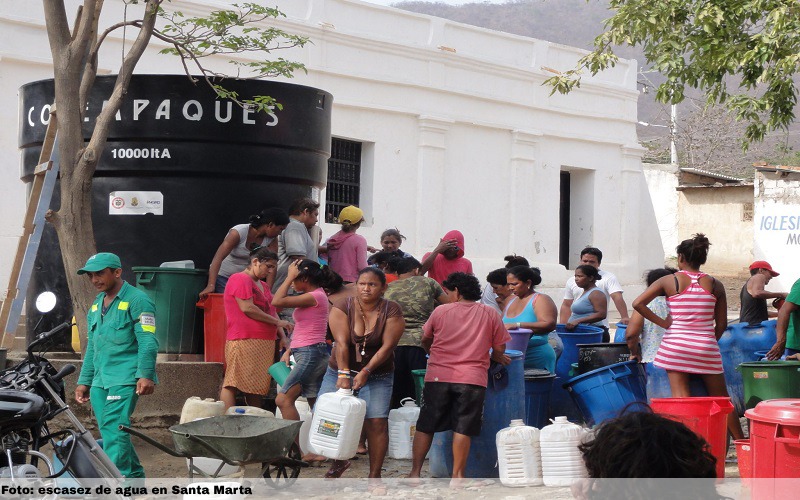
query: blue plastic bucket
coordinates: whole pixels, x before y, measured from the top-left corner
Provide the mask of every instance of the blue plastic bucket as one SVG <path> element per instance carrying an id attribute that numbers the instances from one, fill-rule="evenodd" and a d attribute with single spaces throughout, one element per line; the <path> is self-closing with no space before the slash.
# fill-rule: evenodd
<path id="1" fill-rule="evenodd" d="M 506 354 L 513 360 L 507 367 L 509 379 L 508 385 L 503 390 L 496 390 L 491 386 L 487 387 L 483 415 L 483 421 L 480 435 L 472 438 L 470 450 L 465 472 L 467 478 L 499 478 L 497 462 L 496 433 L 508 426 L 512 419 L 525 419 L 524 353 L 520 351 L 506 350 Z M 451 477 L 453 461 L 452 456 L 452 431 L 435 433 L 429 456 L 430 473 L 432 477 Z"/>
<path id="2" fill-rule="evenodd" d="M 525 384 L 525 421 L 526 425 L 534 427 L 541 428 L 548 424 L 548 412 L 553 383 L 556 376 L 550 373 L 546 370 L 533 369 L 525 370 L 524 376 Z"/>
<path id="3" fill-rule="evenodd" d="M 670 398 L 672 395 L 667 373 L 664 369 L 656 366 L 652 363 L 644 363 L 647 378 L 646 391 L 648 402 L 655 398 Z M 689 383 L 690 395 L 693 397 L 707 397 L 708 393 L 701 376 L 696 374 L 690 374 Z"/>
<path id="4" fill-rule="evenodd" d="M 582 422 L 581 412 L 578 410 L 568 392 L 562 388 L 562 384 L 571 378 L 570 372 L 572 363 L 578 363 L 579 353 L 578 344 L 584 344 L 601 343 L 603 332 L 602 328 L 586 325 L 580 325 L 569 332 L 563 324 L 557 324 L 556 331 L 563 343 L 563 352 L 556 365 L 556 374 L 558 378 L 552 390 L 550 405 L 550 417 L 565 416 L 572 422 Z"/>
<path id="5" fill-rule="evenodd" d="M 645 404 L 647 400 L 646 391 L 646 380 L 645 369 L 636 361 L 629 361 L 611 365 L 594 370 L 569 380 L 564 386 L 568 390 L 588 425 L 593 426 L 602 422 L 607 419 L 616 417 L 629 403 L 639 403 Z"/>
<path id="6" fill-rule="evenodd" d="M 614 343 L 622 343 L 626 342 L 626 333 L 627 325 L 621 323 L 617 323 L 613 340 Z"/>
<path id="7" fill-rule="evenodd" d="M 743 417 L 745 409 L 744 386 L 742 375 L 737 369 L 740 364 L 752 361 L 754 351 L 769 350 L 776 341 L 775 320 L 768 320 L 757 326 L 750 326 L 746 323 L 740 323 L 729 325 L 718 341 L 723 364 L 724 373 L 727 389 L 738 415 Z"/>

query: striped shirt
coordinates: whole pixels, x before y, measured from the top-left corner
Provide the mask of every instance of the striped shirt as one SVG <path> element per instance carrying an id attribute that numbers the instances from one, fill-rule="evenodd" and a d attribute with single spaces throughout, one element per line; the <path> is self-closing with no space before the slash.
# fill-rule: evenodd
<path id="1" fill-rule="evenodd" d="M 701 287 L 698 280 L 706 274 L 680 271 L 691 279 L 690 285 L 683 291 L 667 298 L 667 301 L 672 319 L 672 325 L 665 333 L 655 358 L 654 365 L 667 370 L 700 374 L 714 374 L 723 373 L 722 361 L 714 330 L 714 314 L 717 297 Z"/>

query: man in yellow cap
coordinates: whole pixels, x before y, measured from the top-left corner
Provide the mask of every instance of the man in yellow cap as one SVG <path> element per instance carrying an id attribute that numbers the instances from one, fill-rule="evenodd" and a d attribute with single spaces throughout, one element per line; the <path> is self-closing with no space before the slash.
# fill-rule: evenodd
<path id="1" fill-rule="evenodd" d="M 86 274 L 99 293 L 88 312 L 88 337 L 83 364 L 75 392 L 76 401 L 81 404 L 91 401 L 103 442 L 104 451 L 126 478 L 144 478 L 144 472 L 128 434 L 119 430 L 119 425 L 130 426 L 130 420 L 139 396 L 151 394 L 157 381 L 155 370 L 158 342 L 155 336 L 155 306 L 146 294 L 123 280 L 120 258 L 113 253 L 99 253 L 89 258 L 77 274 Z"/>

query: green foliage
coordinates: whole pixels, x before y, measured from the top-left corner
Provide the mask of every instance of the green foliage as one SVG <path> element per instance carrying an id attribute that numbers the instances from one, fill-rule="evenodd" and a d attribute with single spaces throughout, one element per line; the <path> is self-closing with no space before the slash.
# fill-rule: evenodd
<path id="1" fill-rule="evenodd" d="M 657 99 L 665 103 L 678 103 L 684 100 L 687 86 L 705 91 L 708 104 L 725 104 L 737 118 L 747 123 L 742 143 L 745 150 L 752 141 L 762 141 L 769 131 L 787 128 L 793 120 L 798 91 L 793 79 L 800 70 L 800 2 L 793 0 L 612 0 L 608 3 L 614 15 L 605 22 L 606 31 L 596 38 L 593 52 L 581 59 L 576 67 L 547 80 L 554 92 L 567 93 L 577 87 L 584 71 L 595 74 L 617 63 L 611 47 L 622 44 L 641 47 L 651 68 L 667 78 L 656 90 Z"/>
<path id="2" fill-rule="evenodd" d="M 209 85 L 220 98 L 230 99 L 245 107 L 265 112 L 283 108 L 270 96 L 255 96 L 251 98 L 244 98 L 211 80 L 216 77 L 225 77 L 229 75 L 207 69 L 203 64 L 202 60 L 211 56 L 234 56 L 247 53 L 269 54 L 275 51 L 305 46 L 309 41 L 307 37 L 290 34 L 267 23 L 286 16 L 276 8 L 271 8 L 252 3 L 232 4 L 232 9 L 215 11 L 204 17 L 186 17 L 181 11 L 168 11 L 161 9 L 158 15 L 168 23 L 155 31 L 152 35 L 172 45 L 160 52 L 181 57 L 188 75 L 192 66 L 203 75 Z M 258 78 L 283 77 L 291 78 L 297 70 L 306 71 L 302 63 L 279 58 L 252 61 L 230 60 L 229 63 L 236 67 L 235 77 Z M 247 75 L 242 75 L 243 69 Z"/>

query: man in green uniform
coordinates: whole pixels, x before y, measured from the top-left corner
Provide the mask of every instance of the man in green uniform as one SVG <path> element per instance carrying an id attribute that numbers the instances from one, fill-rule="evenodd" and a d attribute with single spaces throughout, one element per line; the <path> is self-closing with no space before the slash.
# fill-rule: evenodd
<path id="1" fill-rule="evenodd" d="M 793 356 L 793 359 L 797 359 L 800 352 L 800 278 L 793 285 L 784 303 L 780 308 L 778 315 L 776 329 L 777 339 L 776 343 L 768 353 L 766 357 L 771 360 L 779 359 L 782 355 Z"/>
<path id="2" fill-rule="evenodd" d="M 118 425 L 130 426 L 130 418 L 139 396 L 151 394 L 157 381 L 155 370 L 158 343 L 155 334 L 155 306 L 146 294 L 123 280 L 120 258 L 113 253 L 98 253 L 88 259 L 85 265 L 78 273 L 87 275 L 96 289 L 100 291 L 88 313 L 88 340 L 82 367 L 75 393 L 76 401 L 81 404 L 90 401 L 97 420 L 105 452 L 126 478 L 144 478 L 144 472 L 131 442 L 130 435 L 119 430 Z"/>

